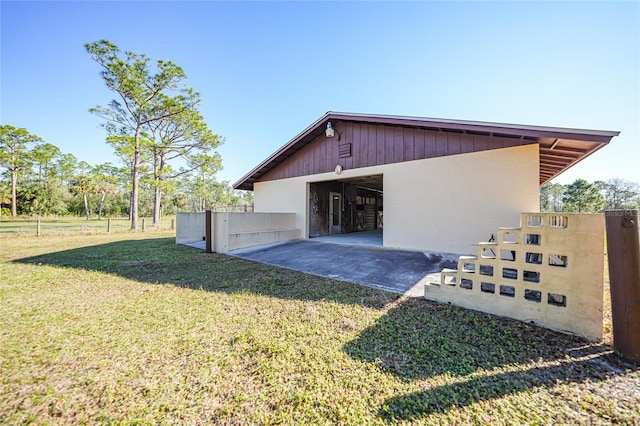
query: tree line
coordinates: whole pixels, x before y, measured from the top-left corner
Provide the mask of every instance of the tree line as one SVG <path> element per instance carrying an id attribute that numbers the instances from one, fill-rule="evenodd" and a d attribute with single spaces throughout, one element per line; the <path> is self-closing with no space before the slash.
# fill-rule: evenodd
<path id="1" fill-rule="evenodd" d="M 0 216 L 35 215 L 84 216 L 88 219 L 109 216 L 117 217 L 130 216 L 131 171 L 128 165 L 117 166 L 108 162 L 93 166 L 84 161 L 80 161 L 72 154 L 63 152 L 56 146 L 23 129 L 4 124 L 0 128 Z M 213 175 L 205 170 L 201 169 L 165 180 L 162 187 L 164 197 L 160 207 L 160 214 L 174 214 L 179 210 L 198 211 L 232 205 L 250 204 L 253 200 L 250 193 L 233 190 L 228 182 L 218 182 Z M 152 164 L 142 163 L 141 170 L 140 213 L 145 216 L 152 216 L 157 207 L 155 203 L 156 182 L 153 178 Z"/>
<path id="2" fill-rule="evenodd" d="M 123 165 L 119 166 L 108 163 L 92 166 L 70 154 L 61 152 L 59 148 L 25 129 L 6 125 L 0 126 L 0 214 L 78 215 L 83 213 L 88 219 L 95 215 L 129 215 L 132 229 L 137 229 L 139 214 L 152 215 L 154 224 L 158 224 L 163 213 L 173 213 L 179 209 L 198 211 L 226 205 L 252 203 L 251 193 L 234 191 L 227 182 L 218 182 L 215 176 L 222 166 L 222 158 L 216 150 L 225 140 L 210 130 L 199 110 L 201 99 L 199 93 L 184 84 L 186 76 L 182 69 L 170 61 L 153 61 L 145 55 L 121 50 L 106 39 L 84 45 L 89 56 L 100 66 L 100 77 L 115 96 L 106 106 L 99 105 L 88 110 L 104 120 L 102 126 L 106 131 L 106 140 Z"/>
<path id="3" fill-rule="evenodd" d="M 540 209 L 544 212 L 601 212 L 607 209 L 640 209 L 640 185 L 635 182 L 623 179 L 615 178 L 607 181 L 601 181 L 589 182 L 584 179 L 578 179 L 570 184 L 564 185 L 557 183 L 547 183 L 540 188 Z"/>

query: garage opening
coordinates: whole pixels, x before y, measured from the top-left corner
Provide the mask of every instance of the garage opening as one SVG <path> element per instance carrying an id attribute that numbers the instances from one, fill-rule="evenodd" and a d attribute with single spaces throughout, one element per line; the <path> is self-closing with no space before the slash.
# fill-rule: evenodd
<path id="1" fill-rule="evenodd" d="M 309 190 L 309 238 L 320 237 L 335 234 L 347 234 L 368 231 L 377 231 L 382 232 L 384 221 L 383 210 L 383 175 L 371 175 L 356 178 L 310 183 Z"/>

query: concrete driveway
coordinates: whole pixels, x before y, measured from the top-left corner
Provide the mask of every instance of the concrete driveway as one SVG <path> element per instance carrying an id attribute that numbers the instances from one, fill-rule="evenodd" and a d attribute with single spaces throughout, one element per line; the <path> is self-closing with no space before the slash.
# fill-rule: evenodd
<path id="1" fill-rule="evenodd" d="M 420 297 L 424 295 L 424 283 L 432 281 L 440 282 L 439 272 L 444 268 L 456 268 L 458 254 L 409 251 L 351 244 L 338 244 L 310 239 L 239 250 L 227 254 L 263 263 L 321 276 L 365 285 L 413 297 Z"/>

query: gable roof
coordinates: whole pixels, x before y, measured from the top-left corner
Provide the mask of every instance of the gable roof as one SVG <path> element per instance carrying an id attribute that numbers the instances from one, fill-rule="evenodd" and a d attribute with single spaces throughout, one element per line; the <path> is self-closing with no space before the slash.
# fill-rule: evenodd
<path id="1" fill-rule="evenodd" d="M 334 125 L 343 122 L 384 125 L 468 134 L 504 137 L 540 144 L 540 185 L 544 184 L 604 146 L 615 136 L 619 135 L 619 131 L 578 129 L 473 121 L 402 116 L 332 112 L 326 113 L 244 176 L 232 186 L 236 189 L 253 190 L 253 184 L 295 153 L 323 134 L 329 121 Z"/>

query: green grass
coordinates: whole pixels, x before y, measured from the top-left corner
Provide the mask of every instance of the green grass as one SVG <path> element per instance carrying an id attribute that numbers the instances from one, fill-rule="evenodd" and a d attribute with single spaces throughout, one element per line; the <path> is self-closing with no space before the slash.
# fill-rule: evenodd
<path id="1" fill-rule="evenodd" d="M 70 217 L 45 217 L 41 219 L 40 229 L 41 235 L 55 235 L 88 234 L 107 233 L 108 229 L 108 219 L 104 218 L 100 220 L 94 218 L 88 221 L 84 218 Z M 0 220 L 0 238 L 4 237 L 25 236 L 33 236 L 37 235 L 37 218 L 33 217 L 22 217 L 14 219 L 9 217 L 2 217 Z M 152 227 L 153 218 L 139 218 L 138 228 L 142 231 L 143 219 L 145 220 L 145 229 L 150 230 L 156 230 L 156 228 L 168 231 L 171 227 L 171 222 L 174 217 L 162 217 L 160 223 L 159 227 Z M 126 218 L 111 218 L 111 232 L 122 232 L 130 230 L 130 221 Z"/>
<path id="2" fill-rule="evenodd" d="M 169 232 L 30 238 L 3 238 L 0 245 L 0 424 L 132 424 L 376 424 L 399 423 L 436 424 L 640 424 L 640 370 L 616 358 L 609 347 L 519 322 L 418 299 L 409 299 L 348 283 L 330 280 L 175 245 Z"/>

